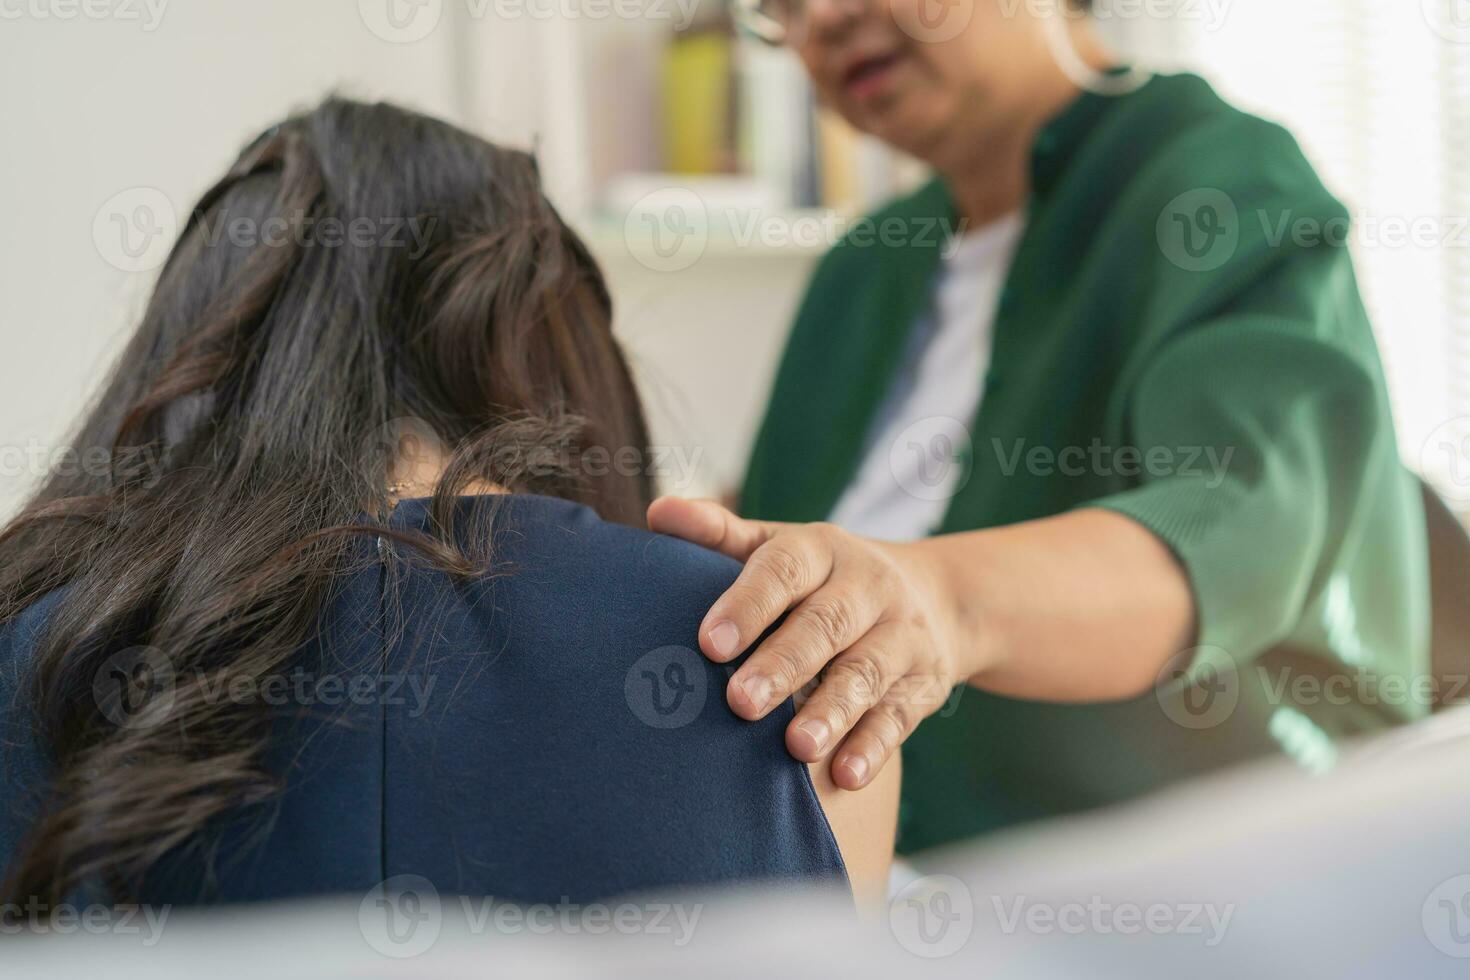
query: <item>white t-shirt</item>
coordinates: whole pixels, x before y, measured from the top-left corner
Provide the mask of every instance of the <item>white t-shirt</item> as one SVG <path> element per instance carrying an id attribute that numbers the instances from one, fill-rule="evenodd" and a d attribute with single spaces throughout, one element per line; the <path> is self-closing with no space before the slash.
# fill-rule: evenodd
<path id="1" fill-rule="evenodd" d="M 877 412 L 860 468 L 831 513 L 830 521 L 852 532 L 885 540 L 917 540 L 930 534 L 942 521 L 963 469 L 957 457 L 969 447 L 970 429 L 981 401 L 998 304 L 1025 222 L 1019 211 L 963 236 L 943 261 L 933 291 L 933 304 L 916 325 L 890 389 Z"/>

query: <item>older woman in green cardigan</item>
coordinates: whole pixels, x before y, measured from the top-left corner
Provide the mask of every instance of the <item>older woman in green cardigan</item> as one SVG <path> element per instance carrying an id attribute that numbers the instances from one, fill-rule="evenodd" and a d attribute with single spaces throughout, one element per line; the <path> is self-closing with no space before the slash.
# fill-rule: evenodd
<path id="1" fill-rule="evenodd" d="M 1010 0 L 764 0 L 753 23 L 797 50 L 823 99 L 856 126 L 931 164 L 937 179 L 859 225 L 820 262 L 789 338 L 735 514 L 711 502 L 662 499 L 650 511 L 650 524 L 743 559 L 745 571 L 705 618 L 699 640 L 707 656 L 725 662 L 760 641 L 727 688 L 731 709 L 753 720 L 818 676 L 820 682 L 786 733 L 789 751 L 806 762 L 829 761 L 837 785 L 860 790 L 902 745 L 904 767 L 899 850 L 912 851 L 1018 822 L 1105 804 L 1232 760 L 1278 752 L 1315 771 L 1330 766 L 1341 738 L 1418 716 L 1428 703 L 1413 693 L 1427 669 L 1427 578 L 1423 518 L 1414 483 L 1399 463 L 1381 366 L 1345 244 L 1347 217 L 1284 130 L 1232 108 L 1195 76 L 1145 77 L 1115 67 L 1078 10 Z"/>

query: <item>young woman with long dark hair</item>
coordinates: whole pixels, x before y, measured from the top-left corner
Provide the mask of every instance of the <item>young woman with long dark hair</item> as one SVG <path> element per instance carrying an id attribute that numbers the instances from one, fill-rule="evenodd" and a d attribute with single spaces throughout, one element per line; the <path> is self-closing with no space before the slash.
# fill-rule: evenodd
<path id="1" fill-rule="evenodd" d="M 333 99 L 260 135 L 191 213 L 132 341 L 73 441 L 78 466 L 52 476 L 0 536 L 0 672 L 7 800 L 0 838 L 7 901 L 61 902 L 76 894 L 155 902 L 224 901 L 365 890 L 399 873 L 423 876 L 440 890 L 536 901 L 752 879 L 843 879 L 880 890 L 892 844 L 896 791 L 892 783 L 857 799 L 785 753 L 781 717 L 751 729 L 724 706 L 725 670 L 695 653 L 699 616 L 739 572 L 735 561 L 641 529 L 652 494 L 640 402 L 611 330 L 610 300 L 594 261 L 543 196 L 534 159 L 403 109 Z"/>

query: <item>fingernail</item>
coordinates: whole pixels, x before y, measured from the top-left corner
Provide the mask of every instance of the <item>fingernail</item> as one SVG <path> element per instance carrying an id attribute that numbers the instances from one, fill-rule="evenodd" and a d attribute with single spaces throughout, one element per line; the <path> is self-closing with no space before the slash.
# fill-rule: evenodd
<path id="1" fill-rule="evenodd" d="M 741 686 L 747 700 L 754 712 L 759 715 L 765 712 L 770 696 L 772 684 L 769 679 L 758 676 L 752 676 L 742 681 Z"/>
<path id="2" fill-rule="evenodd" d="M 731 658 L 739 652 L 739 632 L 735 625 L 727 620 L 722 620 L 709 630 L 709 637 L 715 653 L 723 658 Z"/>
<path id="3" fill-rule="evenodd" d="M 825 749 L 831 734 L 829 726 L 821 720 L 814 719 L 804 721 L 797 725 L 797 730 L 805 734 L 812 741 L 812 751 L 816 754 L 821 754 Z"/>
<path id="4" fill-rule="evenodd" d="M 869 768 L 868 760 L 863 756 L 859 755 L 846 758 L 842 764 L 852 775 L 856 785 L 861 786 L 865 781 Z"/>

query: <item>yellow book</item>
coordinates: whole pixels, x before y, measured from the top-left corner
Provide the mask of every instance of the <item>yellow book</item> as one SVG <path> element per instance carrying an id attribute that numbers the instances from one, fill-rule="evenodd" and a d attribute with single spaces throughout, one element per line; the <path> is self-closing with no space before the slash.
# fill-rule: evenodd
<path id="1" fill-rule="evenodd" d="M 732 38 L 726 33 L 715 30 L 677 36 L 668 47 L 664 63 L 664 138 L 668 169 L 677 173 L 705 174 L 729 172 L 733 164 Z"/>

